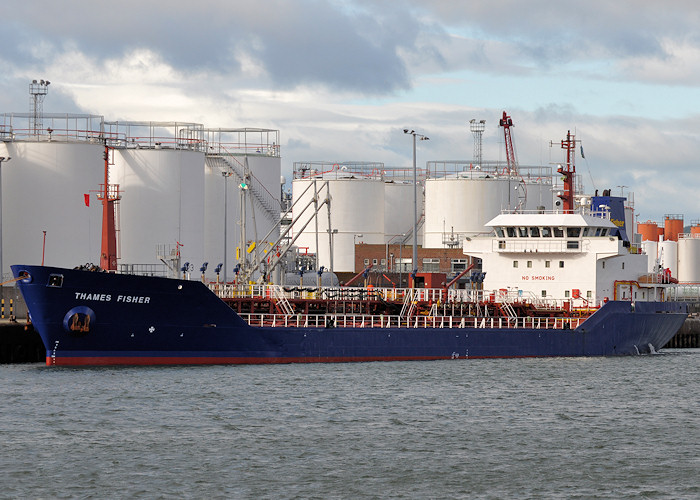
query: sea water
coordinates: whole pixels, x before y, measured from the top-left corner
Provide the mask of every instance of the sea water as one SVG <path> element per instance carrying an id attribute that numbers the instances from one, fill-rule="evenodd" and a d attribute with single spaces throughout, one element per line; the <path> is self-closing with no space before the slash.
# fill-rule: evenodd
<path id="1" fill-rule="evenodd" d="M 247 366 L 51 368 L 36 364 L 0 366 L 0 498 L 585 498 L 700 498 L 700 350 L 665 350 L 655 355 L 631 357 L 484 360 Z"/>

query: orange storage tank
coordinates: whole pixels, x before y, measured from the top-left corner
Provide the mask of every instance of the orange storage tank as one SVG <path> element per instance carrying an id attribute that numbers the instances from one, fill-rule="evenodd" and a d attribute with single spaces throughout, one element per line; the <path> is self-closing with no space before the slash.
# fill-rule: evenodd
<path id="1" fill-rule="evenodd" d="M 647 222 L 637 224 L 637 231 L 641 236 L 643 241 L 658 241 L 659 232 L 658 223 L 654 222 L 648 220 Z"/>
<path id="2" fill-rule="evenodd" d="M 691 221 L 691 226 L 690 230 L 693 237 L 700 237 L 700 221 Z"/>
<path id="3" fill-rule="evenodd" d="M 664 239 L 667 241 L 678 241 L 678 234 L 682 233 L 684 232 L 683 223 L 683 215 L 665 215 L 664 220 Z"/>

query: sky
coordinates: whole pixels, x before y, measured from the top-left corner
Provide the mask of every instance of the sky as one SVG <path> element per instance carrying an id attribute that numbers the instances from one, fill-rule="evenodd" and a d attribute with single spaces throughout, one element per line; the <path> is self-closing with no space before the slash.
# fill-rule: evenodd
<path id="1" fill-rule="evenodd" d="M 576 161 L 587 191 L 610 189 L 615 194 L 633 192 L 638 221 L 662 221 L 665 214 L 682 214 L 687 222 L 700 219 L 700 4 L 695 1 L 591 0 L 584 2 L 533 0 L 496 0 L 488 2 L 372 0 L 162 1 L 83 1 L 5 0 L 0 38 L 0 112 L 29 112 L 28 83 L 35 78 L 52 81 L 43 108 L 45 113 L 80 113 L 102 115 L 109 121 L 171 121 L 200 123 L 209 128 L 259 127 L 280 130 L 283 175 L 290 179 L 294 161 L 354 161 L 383 162 L 387 168 L 412 166 L 412 141 L 402 131 L 406 127 L 431 138 L 418 143 L 417 164 L 433 160 L 472 160 L 474 148 L 469 119 L 485 120 L 483 159 L 505 161 L 503 133 L 497 122 L 505 110 L 514 121 L 513 137 L 520 165 L 550 165 L 562 161 L 562 149 L 549 147 L 573 132 L 585 151 Z"/>

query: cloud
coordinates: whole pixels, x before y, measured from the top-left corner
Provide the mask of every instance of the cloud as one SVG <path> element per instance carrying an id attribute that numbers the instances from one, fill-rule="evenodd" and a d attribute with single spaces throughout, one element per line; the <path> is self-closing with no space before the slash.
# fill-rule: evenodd
<path id="1" fill-rule="evenodd" d="M 193 121 L 209 127 L 257 127 L 281 129 L 283 165 L 288 173 L 295 161 L 329 160 L 382 161 L 388 166 L 410 165 L 411 145 L 401 131 L 407 125 L 432 137 L 419 147 L 419 160 L 470 159 L 474 147 L 467 125 L 469 118 L 487 119 L 483 156 L 504 160 L 498 117 L 506 108 L 516 122 L 515 137 L 520 163 L 546 165 L 559 160 L 548 144 L 573 129 L 583 141 L 588 161 L 579 164 L 601 186 L 633 185 L 638 192 L 652 196 L 659 169 L 674 173 L 667 185 L 685 195 L 699 182 L 688 160 L 700 156 L 697 115 L 690 107 L 700 81 L 700 8 L 688 0 L 665 3 L 625 0 L 614 2 L 597 0 L 576 4 L 539 0 L 486 2 L 357 0 L 272 0 L 264 3 L 204 0 L 198 2 L 125 0 L 116 5 L 79 0 L 68 3 L 7 0 L 4 15 L 0 105 L 5 111 L 26 110 L 28 82 L 37 77 L 53 81 L 43 109 L 47 112 L 86 112 L 103 115 L 108 120 Z M 674 199 L 685 207 L 676 211 L 697 211 L 691 195 Z M 643 205 L 661 211 L 658 195 Z"/>

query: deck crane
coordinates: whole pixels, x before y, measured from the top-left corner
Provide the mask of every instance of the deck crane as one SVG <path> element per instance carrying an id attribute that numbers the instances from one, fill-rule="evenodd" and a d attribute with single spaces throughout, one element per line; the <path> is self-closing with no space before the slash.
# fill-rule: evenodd
<path id="1" fill-rule="evenodd" d="M 506 111 L 503 111 L 503 114 L 499 124 L 503 128 L 504 132 L 505 145 L 507 165 L 507 171 L 509 176 L 518 175 L 518 168 L 512 136 L 511 129 L 514 125 L 511 117 L 507 115 Z"/>

